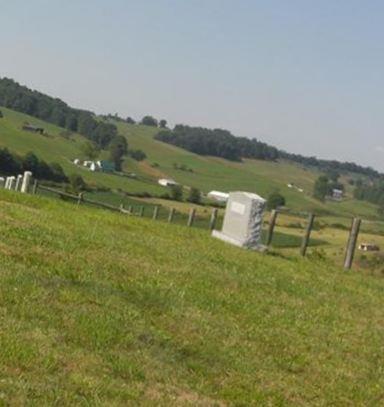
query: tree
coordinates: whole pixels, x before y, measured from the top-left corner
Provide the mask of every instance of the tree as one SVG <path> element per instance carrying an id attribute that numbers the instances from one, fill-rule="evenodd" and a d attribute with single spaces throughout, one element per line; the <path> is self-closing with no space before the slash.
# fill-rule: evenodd
<path id="1" fill-rule="evenodd" d="M 129 117 L 126 118 L 126 123 L 131 124 L 136 124 L 136 122 L 133 118 Z"/>
<path id="2" fill-rule="evenodd" d="M 58 182 L 66 182 L 68 181 L 68 177 L 65 174 L 60 164 L 56 163 L 51 163 L 50 165 L 52 180 Z"/>
<path id="3" fill-rule="evenodd" d="M 166 128 L 167 124 L 167 121 L 165 119 L 161 119 L 163 120 L 160 120 L 159 124 L 160 128 L 164 128 L 162 129 Z"/>
<path id="4" fill-rule="evenodd" d="M 86 188 L 86 184 L 82 177 L 78 174 L 72 174 L 69 176 L 69 180 L 71 188 L 74 193 L 78 193 L 85 190 Z"/>
<path id="5" fill-rule="evenodd" d="M 279 207 L 285 206 L 286 202 L 285 197 L 278 192 L 276 191 L 274 192 L 273 192 L 268 196 L 267 203 L 267 209 L 269 210 L 276 209 Z"/>
<path id="6" fill-rule="evenodd" d="M 173 185 L 171 186 L 170 187 L 170 198 L 177 201 L 182 201 L 183 195 L 183 191 L 181 186 L 179 185 Z"/>
<path id="7" fill-rule="evenodd" d="M 329 190 L 329 181 L 327 176 L 321 174 L 315 182 L 314 187 L 313 196 L 317 199 L 321 201 L 324 201 L 327 194 Z"/>
<path id="8" fill-rule="evenodd" d="M 145 115 L 141 121 L 141 124 L 144 125 L 156 127 L 158 126 L 158 122 L 157 119 L 156 119 L 151 116 L 147 115 L 146 117 Z"/>
<path id="9" fill-rule="evenodd" d="M 329 169 L 326 173 L 327 178 L 331 181 L 335 183 L 337 183 L 340 176 L 340 174 L 337 170 L 333 169 Z"/>
<path id="10" fill-rule="evenodd" d="M 137 161 L 141 161 L 147 158 L 146 153 L 139 149 L 137 150 L 130 150 L 129 153 L 132 158 Z"/>
<path id="11" fill-rule="evenodd" d="M 92 142 L 88 141 L 87 141 L 83 143 L 80 148 L 82 153 L 85 157 L 86 158 L 90 160 L 94 160 L 99 156 L 100 152 L 100 150 L 96 144 Z"/>
<path id="12" fill-rule="evenodd" d="M 39 171 L 39 164 L 40 166 L 39 160 L 35 154 L 31 152 L 28 152 L 22 160 L 22 170 L 25 171 L 30 171 L 34 174 L 38 175 Z"/>
<path id="13" fill-rule="evenodd" d="M 19 158 L 15 157 L 11 154 L 7 148 L 2 148 L 4 149 L 0 149 L 0 169 L 1 173 L 9 175 L 9 174 L 13 174 L 18 173 L 22 171 L 20 160 Z"/>
<path id="14" fill-rule="evenodd" d="M 189 192 L 189 194 L 187 200 L 192 203 L 198 204 L 201 203 L 201 194 L 199 189 L 192 187 Z"/>
<path id="15" fill-rule="evenodd" d="M 116 136 L 111 142 L 109 146 L 110 156 L 111 162 L 112 160 L 115 165 L 115 167 L 117 171 L 121 171 L 122 169 L 122 162 L 123 156 L 127 154 L 128 148 L 128 146 L 126 138 L 122 136 Z"/>
<path id="16" fill-rule="evenodd" d="M 2 111 L 0 109 L 0 118 L 3 118 L 4 117 Z"/>

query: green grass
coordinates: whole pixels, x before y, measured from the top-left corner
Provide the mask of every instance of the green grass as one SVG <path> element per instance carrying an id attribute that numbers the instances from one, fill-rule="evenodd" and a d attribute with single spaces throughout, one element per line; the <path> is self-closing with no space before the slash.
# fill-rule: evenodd
<path id="1" fill-rule="evenodd" d="M 133 193 L 146 192 L 158 196 L 168 191 L 157 184 L 157 179 L 164 176 L 173 178 L 185 186 L 194 186 L 206 193 L 213 189 L 225 191 L 243 190 L 255 192 L 266 198 L 273 190 L 279 190 L 286 198 L 288 207 L 302 211 L 314 211 L 319 214 L 330 216 L 348 217 L 356 215 L 372 219 L 378 218 L 375 205 L 351 199 L 351 188 L 348 186 L 349 199 L 339 203 L 333 202 L 321 203 L 313 199 L 311 195 L 314 181 L 319 174 L 315 171 L 309 170 L 293 163 L 283 161 L 275 163 L 257 160 L 245 160 L 241 164 L 213 157 L 203 157 L 153 139 L 158 129 L 152 127 L 122 123 L 116 123 L 120 133 L 127 137 L 130 149 L 141 149 L 149 156 L 145 162 L 139 163 L 129 158 L 124 161 L 124 170 L 138 174 L 138 179 L 103 173 L 93 173 L 83 168 L 74 165 L 71 161 L 75 158 L 82 158 L 81 147 L 85 140 L 81 135 L 73 134 L 69 139 L 62 136 L 63 129 L 28 116 L 2 107 L 5 118 L 0 119 L 0 146 L 8 147 L 11 151 L 22 154 L 32 151 L 48 162 L 59 162 L 67 174 L 80 173 L 90 185 L 101 186 Z M 25 121 L 44 127 L 49 136 L 29 133 L 21 130 L 22 125 Z M 174 168 L 175 163 L 179 165 L 184 164 L 194 172 L 181 171 Z M 304 189 L 303 193 L 286 186 L 292 182 Z M 160 165 L 155 168 L 150 167 L 154 162 Z M 108 153 L 103 151 L 102 156 L 107 157 Z"/>
<path id="2" fill-rule="evenodd" d="M 321 203 L 312 197 L 313 184 L 320 173 L 286 161 L 272 162 L 257 160 L 245 160 L 241 163 L 231 162 L 220 158 L 200 156 L 182 149 L 153 139 L 158 130 L 147 126 L 131 125 L 119 122 L 117 125 L 120 133 L 126 136 L 131 148 L 140 149 L 146 152 L 150 164 L 156 163 L 160 165 L 155 170 L 162 174 L 171 177 L 183 185 L 194 186 L 205 192 L 212 190 L 230 191 L 243 190 L 254 192 L 264 197 L 268 197 L 271 192 L 278 190 L 286 197 L 287 205 L 291 209 L 303 211 L 314 211 L 320 214 L 346 217 L 357 215 L 369 218 L 378 218 L 376 206 L 349 198 L 342 202 L 333 202 Z M 174 164 L 184 164 L 187 168 L 191 168 L 193 172 L 182 171 L 174 168 Z M 304 190 L 304 193 L 288 187 L 287 183 L 293 183 Z M 143 173 L 143 169 L 139 166 L 136 170 Z M 351 196 L 351 188 L 347 187 L 348 192 Z"/>
<path id="3" fill-rule="evenodd" d="M 4 405 L 207 405 L 378 405 L 382 402 L 384 381 L 382 373 L 384 332 L 382 328 L 384 279 L 363 276 L 355 272 L 346 273 L 313 254 L 307 259 L 278 252 L 266 255 L 245 251 L 211 238 L 206 231 L 126 216 L 41 197 L 0 191 L 0 327 L 1 400 Z"/>
<path id="4" fill-rule="evenodd" d="M 71 161 L 76 158 L 82 158 L 81 146 L 87 139 L 77 134 L 73 134 L 70 138 L 66 138 L 61 135 L 63 129 L 29 116 L 1 107 L 4 117 L 0 121 L 0 147 L 6 147 L 13 152 L 22 155 L 32 151 L 40 158 L 45 160 L 49 163 L 54 162 L 60 163 L 67 174 L 78 173 L 90 184 L 105 186 L 116 189 L 120 189 L 133 192 L 142 192 L 148 190 L 148 184 L 140 181 L 125 177 L 103 173 L 94 173 L 84 168 L 74 165 Z M 47 135 L 43 135 L 22 131 L 21 128 L 24 122 L 29 122 L 42 127 L 46 130 Z M 155 184 L 150 184 L 149 189 L 155 193 L 160 193 L 164 190 Z M 132 170 L 136 169 L 136 164 L 131 160 L 127 159 L 127 165 Z"/>

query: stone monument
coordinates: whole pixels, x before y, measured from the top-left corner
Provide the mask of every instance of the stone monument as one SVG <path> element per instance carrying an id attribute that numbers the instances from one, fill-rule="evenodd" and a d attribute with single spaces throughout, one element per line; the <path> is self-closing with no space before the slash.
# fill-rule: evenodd
<path id="1" fill-rule="evenodd" d="M 254 193 L 242 192 L 231 192 L 227 203 L 222 231 L 213 231 L 212 236 L 237 246 L 250 249 L 262 251 L 266 249 L 261 243 L 261 237 L 263 216 L 266 200 Z"/>

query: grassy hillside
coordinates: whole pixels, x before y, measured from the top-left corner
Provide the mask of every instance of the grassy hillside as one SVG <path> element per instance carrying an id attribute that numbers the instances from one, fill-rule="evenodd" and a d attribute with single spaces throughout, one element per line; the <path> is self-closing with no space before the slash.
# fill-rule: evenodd
<path id="1" fill-rule="evenodd" d="M 154 172 L 161 176 L 169 176 L 184 185 L 195 186 L 206 192 L 214 189 L 224 191 L 243 190 L 255 192 L 265 197 L 274 190 L 278 190 L 286 197 L 288 207 L 297 210 L 312 210 L 322 214 L 338 216 L 347 216 L 356 215 L 377 218 L 376 206 L 351 199 L 351 189 L 348 187 L 349 197 L 342 202 L 328 202 L 324 205 L 312 197 L 313 184 L 320 173 L 286 161 L 273 162 L 258 160 L 245 160 L 241 163 L 233 162 L 215 157 L 203 157 L 174 146 L 152 139 L 158 130 L 152 127 L 132 125 L 120 122 L 116 123 L 120 133 L 126 136 L 131 147 L 137 149 L 141 149 L 147 153 L 148 161 L 141 165 L 141 173 L 149 173 Z M 174 168 L 175 162 L 179 166 L 183 164 L 194 172 L 182 171 Z M 298 187 L 305 191 L 300 193 L 297 189 L 288 188 L 287 183 L 293 183 Z M 149 166 L 154 163 L 159 164 L 154 169 Z"/>
<path id="2" fill-rule="evenodd" d="M 86 169 L 74 165 L 71 161 L 75 158 L 82 158 L 81 146 L 87 139 L 77 134 L 72 134 L 68 139 L 62 135 L 65 130 L 30 116 L 7 109 L 2 107 L 1 110 L 4 114 L 4 118 L 0 119 L 0 147 L 6 147 L 13 152 L 23 154 L 31 151 L 49 163 L 54 162 L 60 163 L 67 174 L 76 173 L 81 174 L 86 181 L 91 184 L 100 185 L 136 192 L 146 191 L 149 186 L 145 183 L 128 178 L 104 173 L 93 173 Z M 43 127 L 46 131 L 48 135 L 43 135 L 22 131 L 21 128 L 24 122 L 28 122 Z M 154 192 L 161 193 L 163 188 L 151 184 L 150 187 Z M 126 164 L 131 166 L 131 170 L 135 169 L 135 165 L 130 159 Z"/>
<path id="3" fill-rule="evenodd" d="M 215 189 L 224 191 L 239 190 L 253 191 L 265 197 L 274 190 L 278 190 L 286 197 L 288 207 L 297 210 L 312 210 L 328 216 L 345 216 L 358 215 L 371 218 L 377 217 L 376 206 L 348 198 L 340 203 L 330 202 L 322 204 L 312 198 L 312 188 L 318 173 L 289 162 L 272 162 L 253 160 L 245 160 L 242 164 L 212 157 L 203 157 L 152 139 L 158 130 L 152 127 L 116 122 L 120 133 L 127 137 L 130 148 L 141 149 L 146 152 L 148 159 L 139 163 L 127 157 L 124 164 L 125 170 L 140 175 L 138 180 L 120 176 L 102 173 L 93 173 L 70 162 L 77 157 L 82 159 L 81 146 L 85 140 L 82 136 L 75 134 L 68 137 L 63 137 L 63 129 L 9 109 L 1 108 L 5 117 L 0 120 L 0 146 L 8 147 L 12 151 L 22 154 L 32 151 L 48 162 L 59 162 L 67 174 L 80 173 L 89 184 L 103 186 L 130 192 L 148 192 L 157 196 L 168 191 L 157 184 L 157 179 L 164 176 L 171 177 L 186 186 L 195 186 L 205 192 Z M 20 129 L 25 121 L 44 127 L 49 135 L 31 134 Z M 179 170 L 174 168 L 174 164 L 184 165 L 193 172 Z M 304 190 L 304 192 L 288 188 L 287 183 L 293 183 Z M 102 156 L 106 156 L 108 152 L 102 152 Z"/>
<path id="4" fill-rule="evenodd" d="M 384 333 L 382 328 L 384 283 L 382 279 L 344 272 L 315 257 L 304 260 L 292 255 L 265 255 L 244 251 L 213 239 L 204 231 L 80 207 L 63 202 L 0 190 L 1 241 L 0 246 L 0 307 L 1 312 L 0 351 L 1 376 L 0 391 L 3 404 L 62 405 L 257 405 L 376 405 L 381 403 L 384 378 L 382 374 Z"/>

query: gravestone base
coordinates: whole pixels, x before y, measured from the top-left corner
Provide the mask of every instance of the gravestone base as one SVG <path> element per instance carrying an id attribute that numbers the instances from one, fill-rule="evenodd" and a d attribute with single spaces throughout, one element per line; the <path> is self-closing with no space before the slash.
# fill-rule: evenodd
<path id="1" fill-rule="evenodd" d="M 230 236 L 220 231 L 216 230 L 212 231 L 212 236 L 225 242 L 239 247 L 251 250 L 262 252 L 266 252 L 267 250 L 267 246 L 260 244 L 254 244 L 256 243 L 251 244 L 246 240 L 240 240 Z"/>

